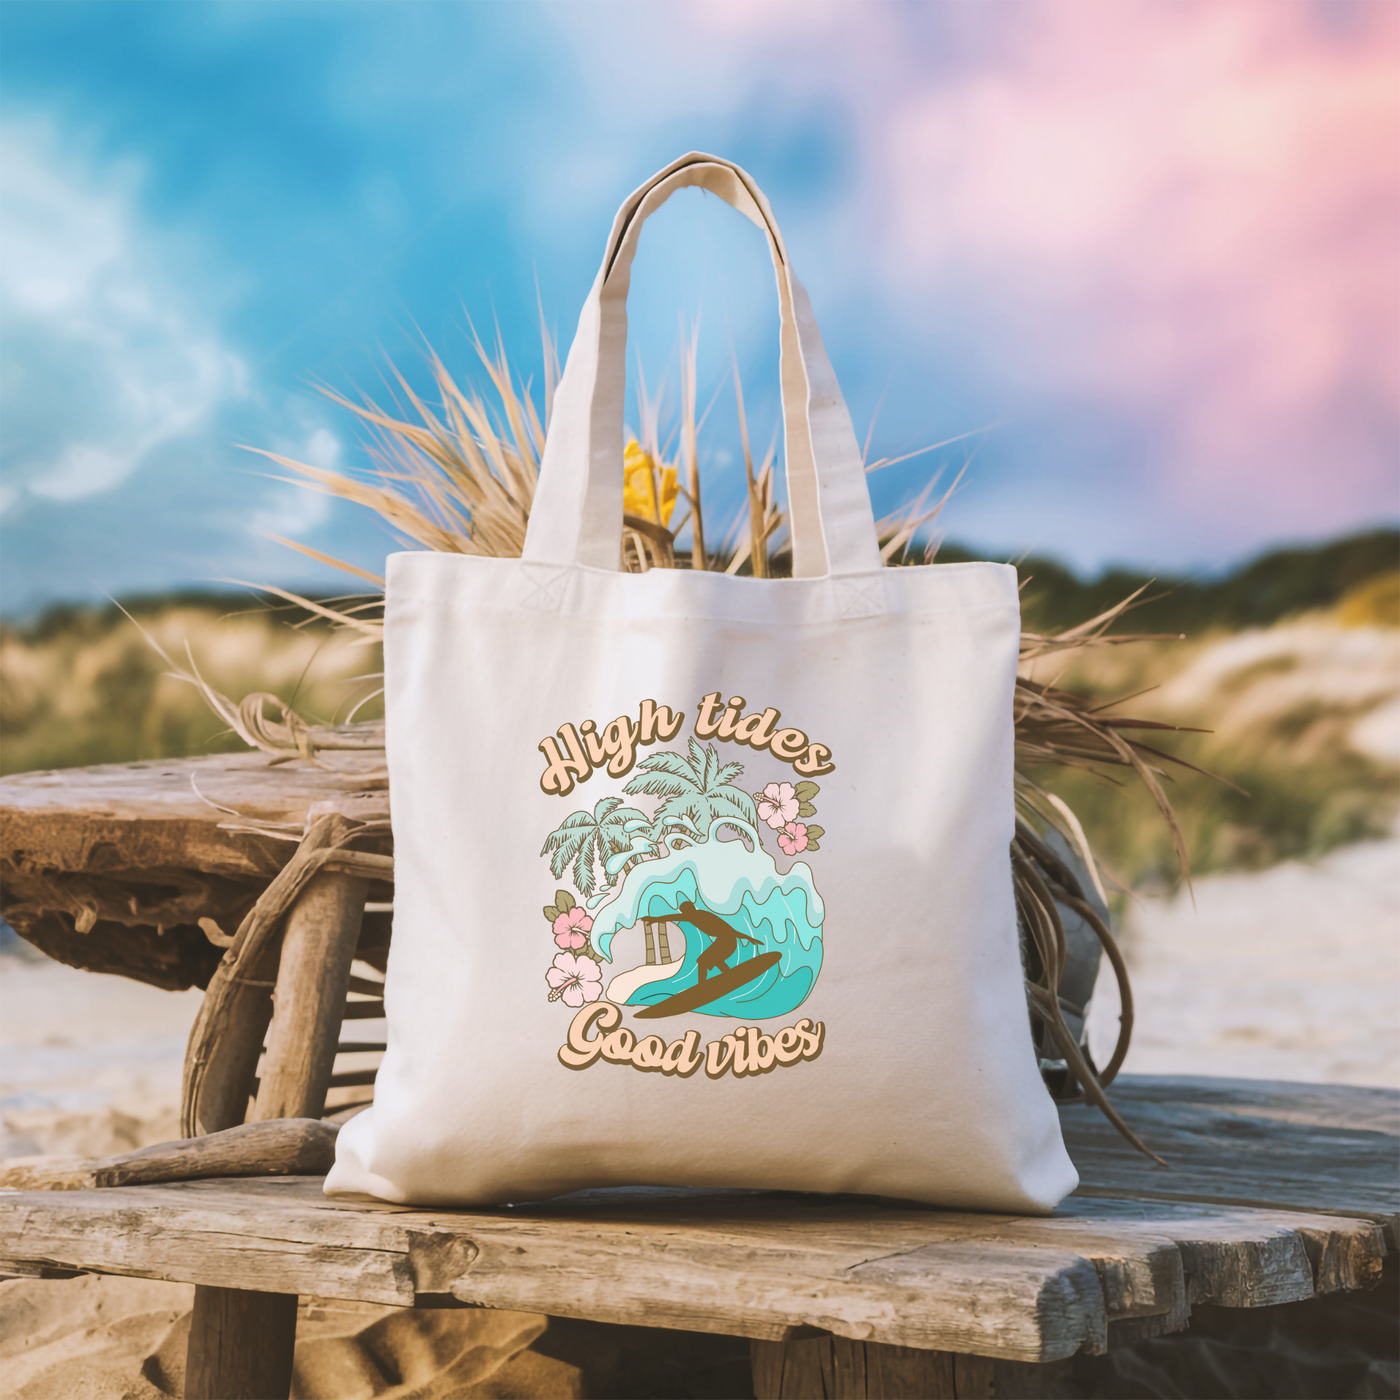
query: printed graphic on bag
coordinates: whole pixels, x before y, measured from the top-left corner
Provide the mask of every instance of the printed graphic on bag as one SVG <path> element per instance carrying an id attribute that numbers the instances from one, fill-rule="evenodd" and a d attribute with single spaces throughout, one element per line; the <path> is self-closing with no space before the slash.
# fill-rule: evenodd
<path id="1" fill-rule="evenodd" d="M 638 760 L 637 746 L 676 739 L 686 716 L 646 699 L 635 720 L 623 715 L 601 729 L 592 721 L 563 725 L 538 745 L 547 762 L 541 788 L 564 797 L 599 771 L 618 779 L 637 769 L 622 792 L 646 800 L 647 812 L 614 794 L 570 815 L 546 838 L 542 851 L 556 880 L 568 874 L 578 895 L 563 887 L 543 912 L 558 950 L 545 974 L 549 999 L 579 1009 L 558 1058 L 577 1070 L 604 1059 L 685 1077 L 704 1064 L 710 1075 L 758 1073 L 820 1055 L 825 1027 L 806 1018 L 772 1036 L 745 1027 L 700 1049 L 697 1030 L 668 1044 L 657 1034 L 641 1038 L 620 1024 L 622 1006 L 643 1021 L 687 1015 L 763 1020 L 787 1015 L 806 1001 L 820 973 L 825 909 L 808 862 L 792 858 L 817 851 L 825 829 L 811 822 L 820 785 L 780 778 L 751 793 L 739 786 L 746 765 L 723 760 L 714 739 L 747 746 L 802 771 L 832 772 L 831 751 L 796 729 L 781 729 L 774 708 L 744 717 L 742 696 L 722 705 L 717 691 L 702 698 L 685 749 L 662 749 Z M 645 960 L 623 969 L 614 965 L 614 944 Z M 777 856 L 764 847 L 765 837 L 777 846 Z"/>

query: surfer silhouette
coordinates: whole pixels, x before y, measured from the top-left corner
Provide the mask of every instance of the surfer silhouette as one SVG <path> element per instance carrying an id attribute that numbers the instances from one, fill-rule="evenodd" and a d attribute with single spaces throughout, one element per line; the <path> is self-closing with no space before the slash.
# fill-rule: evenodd
<path id="1" fill-rule="evenodd" d="M 697 908 L 691 901 L 686 900 L 679 903 L 679 917 L 692 925 L 713 940 L 711 944 L 699 958 L 696 967 L 699 982 L 704 982 L 712 971 L 717 975 L 727 970 L 727 959 L 736 952 L 739 940 L 761 947 L 761 941 L 739 932 L 710 911 Z"/>
<path id="2" fill-rule="evenodd" d="M 782 951 L 760 952 L 730 969 L 725 961 L 736 952 L 740 940 L 761 949 L 763 941 L 742 933 L 711 912 L 687 900 L 680 902 L 677 918 L 689 924 L 712 940 L 709 947 L 699 956 L 696 966 L 697 982 L 659 1001 L 642 1006 L 634 1012 L 639 1019 L 671 1017 L 707 1006 L 764 977 L 781 961 Z"/>

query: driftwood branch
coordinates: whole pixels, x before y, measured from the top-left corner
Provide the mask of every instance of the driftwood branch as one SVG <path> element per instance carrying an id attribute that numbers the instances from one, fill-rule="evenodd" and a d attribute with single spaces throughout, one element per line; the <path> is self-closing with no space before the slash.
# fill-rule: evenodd
<path id="1" fill-rule="evenodd" d="M 333 1163 L 337 1126 L 313 1119 L 289 1118 L 242 1125 L 206 1136 L 158 1144 L 138 1151 L 96 1159 L 57 1157 L 13 1159 L 0 1165 L 0 1188 L 24 1190 L 75 1190 L 164 1183 L 202 1178 L 289 1175 L 324 1175 Z"/>
<path id="2" fill-rule="evenodd" d="M 359 937 L 369 881 L 363 874 L 347 872 L 336 856 L 353 855 L 352 868 L 380 869 L 388 857 L 362 857 L 339 850 L 339 844 L 353 836 L 353 828 L 340 816 L 331 816 L 326 836 L 334 844 L 311 857 L 320 865 L 319 873 L 302 888 L 296 903 L 286 917 L 265 1062 L 252 1117 L 261 1120 L 321 1115 L 331 1078 L 337 1040 L 351 981 L 350 970 Z"/>

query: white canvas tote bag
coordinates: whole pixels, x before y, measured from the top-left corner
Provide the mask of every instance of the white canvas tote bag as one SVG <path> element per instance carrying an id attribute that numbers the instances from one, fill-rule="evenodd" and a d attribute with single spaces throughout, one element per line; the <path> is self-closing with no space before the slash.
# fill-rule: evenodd
<path id="1" fill-rule="evenodd" d="M 387 975 L 388 1044 L 372 1107 L 343 1127 L 326 1190 L 422 1204 L 487 1204 L 623 1183 L 872 1193 L 954 1207 L 1044 1213 L 1077 1184 L 1032 1047 L 1012 897 L 1012 703 L 1020 624 L 1015 570 L 988 563 L 883 569 L 857 440 L 812 315 L 767 202 L 749 175 L 723 159 L 691 153 L 637 189 L 619 212 L 560 381 L 522 559 L 403 552 L 389 559 L 386 624 L 387 733 L 396 849 L 395 925 Z M 629 270 L 642 224 L 676 189 L 697 184 L 722 197 L 765 232 L 777 272 L 793 579 L 763 580 L 676 569 L 622 573 L 624 351 Z"/>

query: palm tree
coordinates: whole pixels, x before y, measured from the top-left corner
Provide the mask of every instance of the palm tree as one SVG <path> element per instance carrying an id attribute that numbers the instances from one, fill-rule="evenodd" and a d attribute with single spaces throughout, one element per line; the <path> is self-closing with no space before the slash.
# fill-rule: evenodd
<path id="1" fill-rule="evenodd" d="M 670 833 L 678 832 L 697 844 L 709 839 L 711 824 L 718 818 L 735 817 L 757 828 L 757 813 L 751 798 L 733 785 L 744 769 L 740 763 L 721 764 L 715 745 L 702 746 L 691 737 L 688 755 L 666 750 L 650 756 L 640 764 L 640 771 L 624 788 L 629 795 L 645 795 L 663 798 L 646 836 L 664 851 Z M 644 919 L 647 963 L 672 961 L 665 919 Z"/>
<path id="2" fill-rule="evenodd" d="M 551 873 L 559 879 L 568 865 L 573 864 L 573 883 L 586 900 L 598 887 L 594 864 L 606 864 L 608 858 L 632 849 L 635 823 L 646 823 L 646 816 L 637 809 L 623 806 L 621 797 L 605 797 L 597 803 L 592 812 L 580 811 L 570 814 L 546 840 L 540 854 L 551 856 Z"/>
<path id="3" fill-rule="evenodd" d="M 649 756 L 640 765 L 640 772 L 624 787 L 627 794 L 661 797 L 663 801 L 651 823 L 649 837 L 663 848 L 671 832 L 677 831 L 696 844 L 709 840 L 711 824 L 717 819 L 731 818 L 757 829 L 758 817 L 751 796 L 732 785 L 743 772 L 742 763 L 721 764 L 715 745 L 701 745 L 691 737 L 688 755 L 673 751 L 663 751 Z"/>

